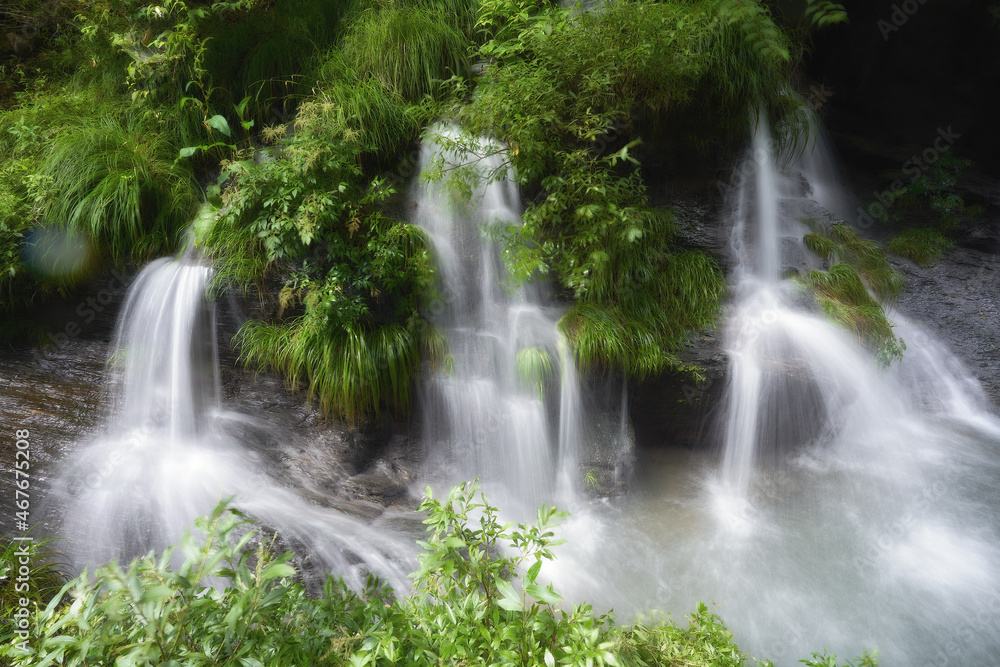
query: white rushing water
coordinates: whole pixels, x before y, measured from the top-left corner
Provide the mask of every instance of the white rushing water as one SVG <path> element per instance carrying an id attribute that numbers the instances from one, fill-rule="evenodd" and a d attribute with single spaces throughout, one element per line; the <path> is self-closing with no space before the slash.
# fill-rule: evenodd
<path id="1" fill-rule="evenodd" d="M 414 222 L 427 232 L 436 256 L 445 302 L 433 322 L 446 333 L 453 363 L 435 372 L 424 387 L 423 408 L 430 477 L 450 482 L 479 478 L 494 502 L 515 513 L 528 511 L 557 497 L 569 503 L 575 495 L 579 477 L 578 450 L 582 436 L 580 395 L 574 361 L 556 326 L 560 311 L 544 306 L 534 286 L 527 284 L 511 289 L 492 226 L 519 223 L 521 203 L 515 182 L 505 177 L 490 178 L 501 168 L 501 155 L 484 140 L 475 155 L 429 141 L 422 148 L 421 171 L 442 158 L 453 169 L 474 170 L 478 184 L 467 201 L 443 182 L 418 183 Z M 447 141 L 461 138 L 454 129 L 436 128 Z"/>
<path id="2" fill-rule="evenodd" d="M 318 568 L 342 576 L 355 589 L 362 587 L 368 572 L 378 573 L 399 590 L 408 590 L 407 572 L 412 570 L 414 547 L 406 540 L 347 515 L 310 504 L 271 478 L 260 459 L 244 447 L 231 433 L 264 427 L 245 415 L 226 410 L 220 399 L 214 305 L 206 296 L 211 270 L 189 251 L 177 259 L 164 257 L 149 264 L 132 283 L 121 311 L 109 363 L 112 378 L 107 397 L 107 415 L 97 434 L 84 442 L 62 464 L 50 495 L 60 516 L 60 550 L 68 556 L 74 571 L 115 558 L 124 560 L 175 544 L 194 519 L 211 511 L 220 500 L 233 496 L 233 505 L 280 534 L 286 544 L 307 553 Z"/>
<path id="3" fill-rule="evenodd" d="M 856 340 L 816 313 L 807 296 L 784 273 L 818 264 L 801 246 L 802 217 L 817 215 L 816 191 L 800 178 L 801 161 L 780 169 L 771 149 L 766 122 L 760 121 L 734 197 L 731 216 L 735 261 L 731 304 L 722 329 L 731 372 L 718 424 L 719 454 L 669 448 L 643 452 L 637 491 L 626 501 L 597 504 L 571 518 L 562 535 L 573 547 L 563 549 L 552 575 L 559 589 L 617 611 L 621 617 L 654 609 L 670 611 L 677 620 L 703 600 L 713 604 L 747 652 L 789 666 L 813 652 L 829 649 L 845 660 L 877 647 L 883 666 L 994 664 L 1000 651 L 1000 493 L 1000 423 L 990 412 L 981 388 L 942 343 L 896 314 L 896 333 L 908 343 L 903 359 L 884 371 Z M 811 169 L 824 157 L 810 154 Z"/>

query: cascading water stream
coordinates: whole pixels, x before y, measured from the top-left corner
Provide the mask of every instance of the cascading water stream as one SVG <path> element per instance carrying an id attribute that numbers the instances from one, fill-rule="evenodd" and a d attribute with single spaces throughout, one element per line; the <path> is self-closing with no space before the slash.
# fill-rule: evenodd
<path id="1" fill-rule="evenodd" d="M 795 303 L 802 300 L 801 289 L 790 281 L 779 280 L 783 269 L 782 246 L 794 248 L 800 258 L 807 257 L 800 238 L 805 226 L 791 215 L 803 198 L 791 174 L 778 171 L 770 129 L 762 112 L 758 117 L 749 158 L 739 171 L 747 177 L 736 194 L 732 228 L 732 248 L 737 260 L 733 290 L 735 298 L 725 335 L 725 346 L 730 358 L 730 375 L 723 407 L 720 482 L 719 490 L 734 509 L 749 501 L 752 480 L 760 466 L 777 463 L 788 453 L 789 443 L 801 444 L 829 437 L 834 430 L 846 433 L 901 414 L 903 404 L 885 382 L 869 358 L 848 336 L 814 313 Z M 808 153 L 811 162 L 821 159 L 813 151 Z"/>
<path id="2" fill-rule="evenodd" d="M 752 152 L 742 166 L 730 218 L 736 268 L 732 277 L 732 301 L 723 327 L 731 369 L 719 424 L 721 453 L 664 448 L 643 453 L 635 495 L 628 504 L 596 505 L 571 517 L 562 536 L 574 547 L 560 554 L 553 580 L 568 598 L 584 598 L 625 615 L 660 608 L 680 618 L 703 600 L 715 606 L 744 650 L 780 665 L 794 665 L 814 651 L 828 648 L 844 660 L 876 647 L 883 666 L 994 664 L 1000 647 L 1000 501 L 994 487 L 1000 475 L 1000 422 L 987 411 L 981 388 L 944 345 L 899 316 L 895 332 L 908 343 L 902 360 L 883 370 L 856 340 L 818 314 L 808 294 L 784 273 L 818 267 L 799 239 L 807 229 L 801 218 L 835 219 L 815 201 L 794 160 L 779 170 L 767 146 L 767 125 L 759 122 Z"/>
<path id="3" fill-rule="evenodd" d="M 224 409 L 220 397 L 213 303 L 206 297 L 211 271 L 189 249 L 179 259 L 163 258 L 149 264 L 131 285 L 120 315 L 109 364 L 111 377 L 107 400 L 108 413 L 98 433 L 64 460 L 49 497 L 59 524 L 60 548 L 74 571 L 114 559 L 122 561 L 175 544 L 196 518 L 211 511 L 222 499 L 233 496 L 233 505 L 277 532 L 287 544 L 308 554 L 318 569 L 342 575 L 353 588 L 362 588 L 368 571 L 378 573 L 400 591 L 408 588 L 407 572 L 413 567 L 414 546 L 407 540 L 336 511 L 312 505 L 271 478 L 257 455 L 244 447 L 235 434 L 267 428 L 245 415 Z"/>
<path id="4" fill-rule="evenodd" d="M 509 179 L 492 177 L 502 165 L 499 156 L 483 141 L 479 157 L 427 141 L 422 150 L 421 169 L 440 159 L 464 169 L 474 169 L 480 178 L 468 202 L 460 201 L 444 183 L 420 183 L 417 192 L 415 223 L 427 232 L 435 251 L 447 304 L 434 320 L 446 332 L 453 361 L 451 367 L 434 373 L 426 384 L 424 400 L 425 425 L 431 470 L 444 470 L 447 482 L 479 477 L 495 502 L 514 511 L 532 511 L 538 505 L 558 497 L 565 503 L 575 496 L 579 474 L 578 455 L 582 433 L 579 383 L 572 355 L 555 325 L 559 313 L 542 305 L 532 285 L 522 285 L 511 292 L 498 245 L 488 233 L 489 225 L 519 223 L 520 201 L 516 185 Z M 461 135 L 449 128 L 438 128 L 437 132 L 452 142 Z M 555 420 L 549 415 L 553 409 L 559 410 Z"/>

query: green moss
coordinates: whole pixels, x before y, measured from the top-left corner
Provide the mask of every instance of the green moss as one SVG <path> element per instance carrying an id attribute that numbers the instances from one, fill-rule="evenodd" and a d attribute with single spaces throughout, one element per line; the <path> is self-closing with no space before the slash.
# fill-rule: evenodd
<path id="1" fill-rule="evenodd" d="M 913 228 L 902 231 L 889 240 L 888 250 L 895 254 L 908 259 L 921 266 L 928 267 L 937 263 L 945 254 L 953 248 L 954 243 L 938 231 L 930 228 Z"/>

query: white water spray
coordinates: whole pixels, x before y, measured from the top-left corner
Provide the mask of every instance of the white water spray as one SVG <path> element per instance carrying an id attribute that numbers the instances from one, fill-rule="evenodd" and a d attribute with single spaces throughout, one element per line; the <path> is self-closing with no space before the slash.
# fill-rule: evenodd
<path id="1" fill-rule="evenodd" d="M 424 400 L 425 428 L 431 469 L 444 472 L 446 482 L 479 477 L 495 502 L 514 511 L 526 512 L 558 496 L 564 502 L 575 496 L 579 475 L 578 453 L 582 435 L 580 394 L 574 360 L 556 325 L 558 309 L 543 306 L 532 285 L 521 285 L 510 292 L 499 246 L 488 230 L 490 224 L 519 224 L 521 203 L 515 182 L 496 175 L 502 163 L 495 147 L 483 141 L 478 150 L 479 157 L 457 150 L 445 150 L 430 141 L 423 146 L 421 169 L 438 159 L 463 169 L 473 169 L 479 177 L 468 202 L 462 201 L 443 183 L 421 183 L 418 188 L 415 222 L 428 233 L 434 248 L 447 302 L 434 321 L 446 331 L 453 360 L 452 368 L 435 373 L 426 384 Z M 438 132 L 451 141 L 461 137 L 455 130 L 439 127 Z"/>
<path id="2" fill-rule="evenodd" d="M 266 428 L 247 416 L 224 409 L 220 398 L 213 303 L 205 296 L 211 271 L 189 252 L 179 259 L 164 258 L 154 261 L 141 272 L 129 290 L 120 315 L 110 362 L 111 376 L 107 416 L 99 433 L 64 460 L 50 495 L 60 519 L 61 548 L 75 571 L 115 559 L 126 560 L 175 544 L 197 517 L 209 513 L 220 500 L 233 496 L 232 504 L 279 534 L 286 544 L 306 552 L 319 569 L 341 575 L 356 590 L 362 587 L 368 572 L 378 573 L 400 591 L 408 588 L 407 572 L 413 567 L 413 545 L 397 536 L 340 513 L 308 503 L 270 477 L 256 454 L 244 448 L 232 432 Z"/>
<path id="3" fill-rule="evenodd" d="M 817 265 L 798 240 L 805 228 L 799 217 L 824 216 L 793 164 L 777 170 L 774 157 L 752 152 L 738 172 L 746 177 L 731 209 L 736 266 L 724 340 L 730 360 L 730 379 L 719 422 L 721 452 L 694 452 L 668 447 L 644 453 L 636 495 L 626 507 L 613 502 L 572 517 L 562 536 L 574 547 L 558 555 L 556 589 L 624 614 L 662 608 L 680 619 L 701 601 L 712 602 L 745 651 L 787 667 L 826 647 L 845 660 L 877 647 L 883 667 L 935 664 L 992 665 L 1000 649 L 1000 502 L 994 489 L 1000 474 L 1000 423 L 989 412 L 978 384 L 941 343 L 899 317 L 895 332 L 908 343 L 903 359 L 884 372 L 858 341 L 817 313 L 803 289 L 780 275 Z M 754 147 L 761 147 L 766 125 L 759 125 Z"/>

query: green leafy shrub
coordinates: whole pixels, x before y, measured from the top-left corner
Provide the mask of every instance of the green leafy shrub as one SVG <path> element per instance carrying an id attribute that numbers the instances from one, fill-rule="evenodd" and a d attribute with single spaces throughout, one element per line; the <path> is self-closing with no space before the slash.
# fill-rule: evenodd
<path id="1" fill-rule="evenodd" d="M 223 195 L 226 208 L 204 234 L 204 245 L 216 255 L 219 279 L 263 285 L 266 275 L 273 274 L 285 283 L 276 322 L 248 322 L 238 337 L 244 362 L 281 371 L 293 388 L 304 382 L 309 399 L 316 397 L 324 410 L 357 423 L 378 415 L 383 404 L 395 410 L 407 410 L 413 378 L 419 371 L 420 349 L 437 349 L 425 344 L 424 327 L 416 310 L 430 284 L 432 272 L 423 236 L 417 227 L 390 219 L 383 211 L 385 201 L 394 192 L 378 179 L 366 181 L 363 156 L 397 140 L 411 127 L 401 101 L 357 80 L 335 83 L 331 93 L 324 92 L 301 105 L 294 135 L 274 149 L 273 156 L 259 163 L 247 160 L 227 165 L 227 174 L 236 179 Z M 396 115 L 399 127 L 368 130 L 357 122 Z"/>
<path id="2" fill-rule="evenodd" d="M 711 324 L 724 290 L 721 269 L 707 256 L 678 249 L 674 243 L 670 213 L 650 208 L 637 161 L 636 129 L 652 116 L 660 125 L 690 116 L 705 120 L 704 134 L 733 133 L 745 138 L 747 110 L 766 106 L 780 118 L 793 119 L 792 106 L 785 93 L 791 42 L 762 4 L 716 0 L 701 2 L 612 2 L 599 12 L 575 13 L 541 2 L 500 0 L 482 3 L 477 24 L 485 39 L 478 55 L 490 62 L 474 92 L 456 83 L 456 104 L 448 110 L 472 136 L 498 137 L 492 149 L 505 159 L 491 178 L 513 176 L 533 194 L 520 224 L 506 230 L 506 259 L 516 280 L 549 273 L 575 302 L 561 324 L 582 364 L 593 367 L 612 367 L 642 377 L 679 364 L 675 355 L 690 328 Z M 476 141 L 445 138 L 476 154 L 484 150 Z"/>
<path id="3" fill-rule="evenodd" d="M 890 239 L 888 246 L 890 252 L 910 260 L 921 266 L 927 267 L 935 264 L 954 246 L 953 242 L 938 231 L 930 228 L 911 228 L 901 232 Z"/>
<path id="4" fill-rule="evenodd" d="M 532 524 L 501 524 L 497 510 L 480 495 L 476 484 L 462 484 L 441 501 L 427 494 L 421 506 L 428 532 L 411 593 L 404 597 L 371 578 L 361 593 L 348 590 L 341 581 L 328 577 L 321 596 L 309 598 L 290 564 L 291 552 L 277 556 L 238 513 L 221 504 L 208 516 L 196 521 L 202 540 L 187 532 L 177 547 L 135 560 L 123 567 L 114 562 L 66 583 L 44 609 L 36 609 L 31 616 L 32 635 L 25 645 L 7 630 L 0 639 L 0 654 L 16 667 L 60 665 L 180 665 L 226 667 L 307 665 L 332 666 L 462 664 L 736 667 L 752 659 L 740 651 L 721 619 L 701 604 L 685 629 L 663 616 L 620 627 L 610 615 L 596 615 L 585 602 L 566 610 L 561 596 L 541 579 L 543 564 L 554 557 L 553 523 L 566 514 L 549 507 L 540 508 Z M 836 665 L 835 657 L 816 654 L 810 665 Z M 877 664 L 870 655 L 858 664 L 870 667 Z"/>

